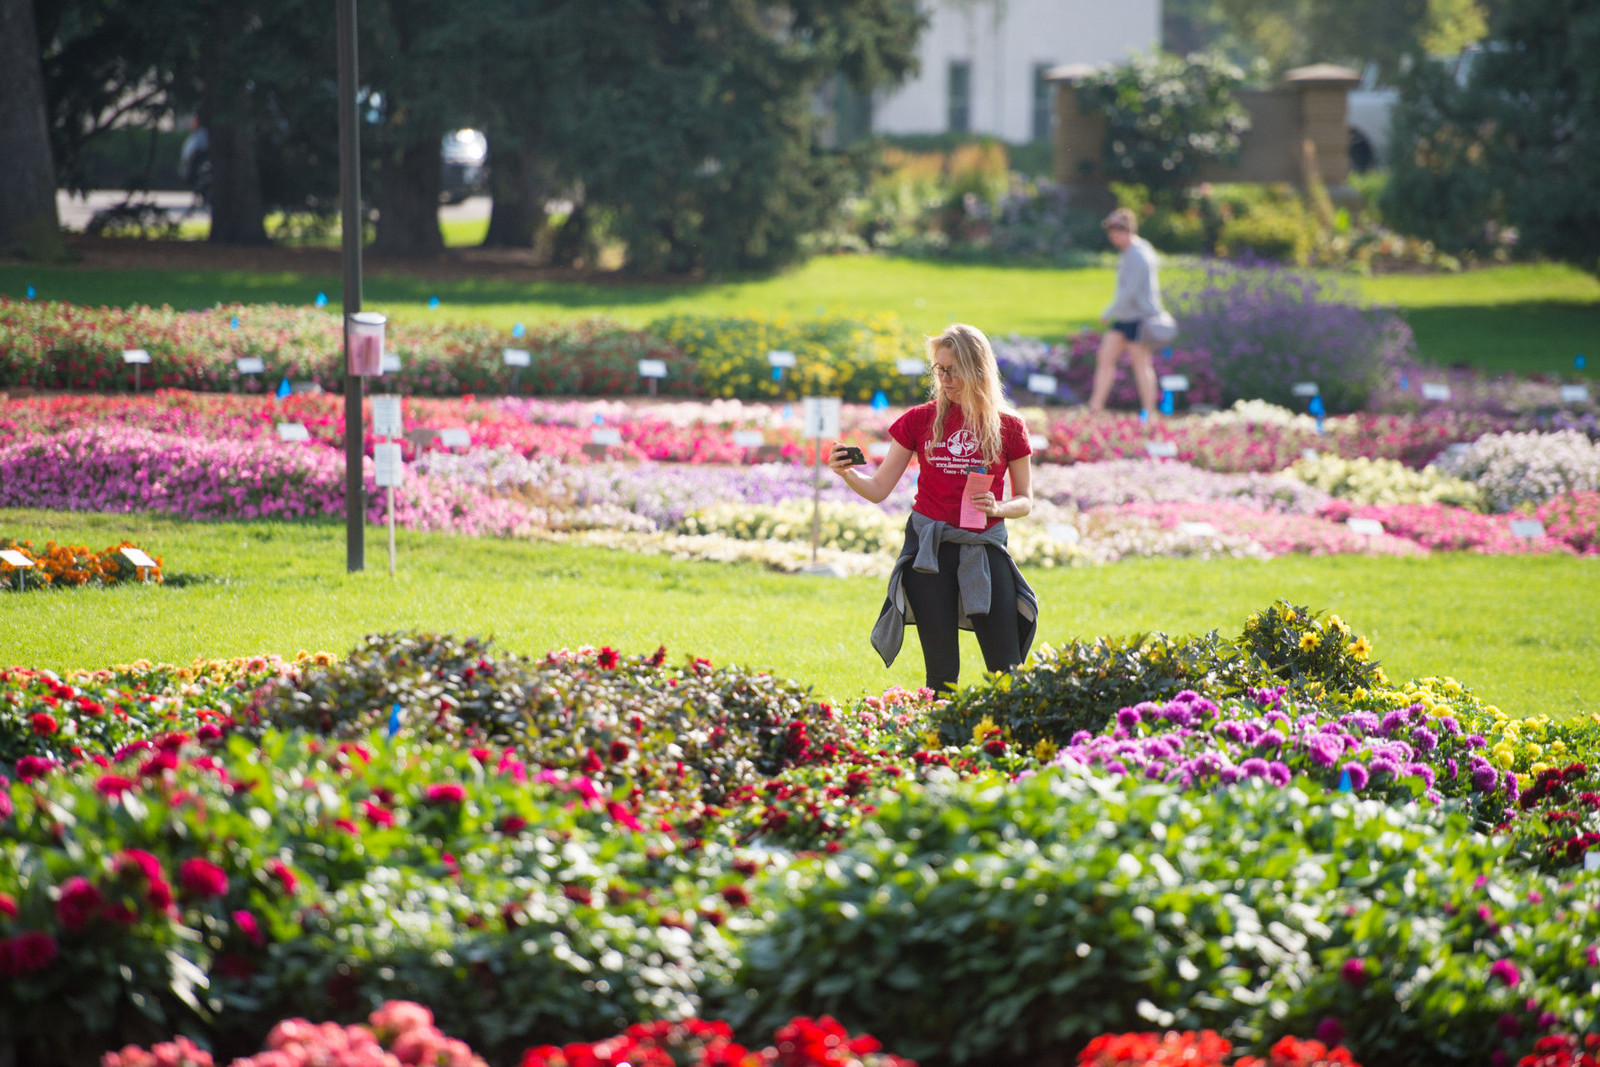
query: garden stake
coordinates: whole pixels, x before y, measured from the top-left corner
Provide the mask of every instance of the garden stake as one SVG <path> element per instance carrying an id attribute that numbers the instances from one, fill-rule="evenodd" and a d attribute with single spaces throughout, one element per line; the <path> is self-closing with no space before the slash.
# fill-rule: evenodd
<path id="1" fill-rule="evenodd" d="M 389 574 L 391 578 L 395 575 L 396 559 L 395 530 L 394 501 L 394 487 L 391 485 L 386 487 L 387 497 L 387 515 L 389 562 Z"/>

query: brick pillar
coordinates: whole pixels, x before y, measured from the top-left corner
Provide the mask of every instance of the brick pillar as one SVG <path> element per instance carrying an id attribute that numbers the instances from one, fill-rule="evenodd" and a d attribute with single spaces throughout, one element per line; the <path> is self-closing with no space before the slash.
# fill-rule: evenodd
<path id="1" fill-rule="evenodd" d="M 1285 77 L 1285 85 L 1296 89 L 1300 96 L 1300 131 L 1305 159 L 1315 161 L 1317 171 L 1324 185 L 1335 189 L 1346 184 L 1349 170 L 1347 100 L 1348 92 L 1359 80 L 1354 71 L 1327 64 L 1320 64 L 1291 71 Z"/>
<path id="2" fill-rule="evenodd" d="M 1080 65 L 1070 65 L 1053 70 L 1048 76 L 1055 84 L 1054 175 L 1059 183 L 1068 186 L 1101 186 L 1105 185 L 1104 150 L 1105 123 L 1099 114 L 1085 114 L 1080 110 L 1077 93 L 1079 84 L 1090 68 Z"/>

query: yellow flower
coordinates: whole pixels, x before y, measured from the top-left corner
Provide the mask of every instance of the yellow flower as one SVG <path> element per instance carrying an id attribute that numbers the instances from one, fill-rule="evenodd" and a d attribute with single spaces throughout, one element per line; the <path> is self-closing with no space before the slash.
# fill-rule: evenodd
<path id="1" fill-rule="evenodd" d="M 1531 773 L 1536 776 L 1549 769 L 1549 764 L 1542 762 L 1537 762 L 1532 765 L 1530 769 Z"/>
<path id="2" fill-rule="evenodd" d="M 1514 758 L 1514 753 L 1510 744 L 1502 743 L 1492 749 L 1496 764 L 1505 769 L 1509 769 L 1512 765 Z"/>
<path id="3" fill-rule="evenodd" d="M 1550 750 L 1553 755 L 1559 756 L 1563 756 L 1567 754 L 1567 747 L 1564 741 L 1558 740 L 1551 744 Z"/>
<path id="4" fill-rule="evenodd" d="M 1345 624 L 1339 616 L 1335 614 L 1328 616 L 1327 623 L 1330 629 L 1340 633 L 1344 632 L 1347 628 Z"/>
<path id="5" fill-rule="evenodd" d="M 1525 746 L 1525 750 L 1529 759 L 1534 760 L 1538 760 L 1544 755 L 1544 747 L 1538 744 L 1530 743 Z"/>
<path id="6" fill-rule="evenodd" d="M 1364 662 L 1368 659 L 1371 649 L 1370 643 L 1364 635 L 1349 643 L 1347 649 L 1350 655 L 1358 661 Z"/>
<path id="7" fill-rule="evenodd" d="M 1308 631 L 1301 635 L 1300 644 L 1300 650 L 1308 652 L 1317 648 L 1320 642 L 1320 637 L 1315 631 Z"/>
<path id="8" fill-rule="evenodd" d="M 1351 692 L 1351 699 L 1354 701 L 1361 701 L 1367 698 L 1367 691 L 1363 688 L 1358 686 Z"/>
<path id="9" fill-rule="evenodd" d="M 1033 748 L 1033 755 L 1040 763 L 1049 763 L 1059 751 L 1058 746 L 1051 740 L 1047 738 L 1039 741 Z"/>
<path id="10" fill-rule="evenodd" d="M 940 747 L 941 743 L 941 739 L 937 730 L 930 730 L 923 731 L 921 736 L 924 743 L 927 747 L 932 748 Z"/>
<path id="11" fill-rule="evenodd" d="M 979 720 L 974 729 L 972 739 L 972 744 L 980 744 L 989 737 L 990 733 L 998 729 L 997 724 L 986 714 Z"/>

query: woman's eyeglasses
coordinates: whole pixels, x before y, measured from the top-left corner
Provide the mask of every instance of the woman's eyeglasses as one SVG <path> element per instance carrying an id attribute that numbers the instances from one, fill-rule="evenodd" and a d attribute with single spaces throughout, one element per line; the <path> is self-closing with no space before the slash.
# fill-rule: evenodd
<path id="1" fill-rule="evenodd" d="M 938 364 L 933 364 L 933 373 L 940 378 L 949 381 L 959 380 L 960 376 L 953 367 L 948 367 Z"/>

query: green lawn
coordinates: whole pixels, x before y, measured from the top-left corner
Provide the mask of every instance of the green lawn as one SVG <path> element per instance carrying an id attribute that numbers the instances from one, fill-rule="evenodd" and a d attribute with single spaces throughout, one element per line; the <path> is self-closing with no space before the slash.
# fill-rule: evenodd
<path id="1" fill-rule="evenodd" d="M 639 652 L 664 643 L 675 656 L 690 653 L 767 668 L 811 684 L 834 699 L 920 682 L 921 660 L 913 637 L 892 670 L 884 670 L 866 641 L 884 594 L 880 581 L 783 577 L 751 567 L 686 563 L 596 549 L 400 533 L 400 573 L 389 578 L 382 530 L 369 529 L 367 572 L 346 574 L 342 526 L 184 523 L 146 517 L 0 510 L 0 530 L 7 536 L 104 546 L 126 535 L 165 559 L 169 574 L 198 581 L 170 586 L 0 594 L 0 663 L 56 668 L 99 667 L 140 658 L 185 662 L 197 657 L 346 649 L 362 633 L 408 626 L 495 635 L 507 648 L 530 653 L 587 643 Z M 1600 650 L 1587 601 L 1573 592 L 1596 585 L 1600 560 L 1460 556 L 1414 560 L 1353 557 L 1289 558 L 1272 561 L 1144 561 L 1063 572 L 1030 572 L 1043 604 L 1042 640 L 1160 628 L 1172 633 L 1237 632 L 1246 614 L 1280 596 L 1337 612 L 1373 641 L 1392 678 L 1451 673 L 1506 710 L 1522 714 L 1600 711 Z M 982 663 L 968 634 L 964 662 L 970 675 Z"/>
<path id="2" fill-rule="evenodd" d="M 371 272 L 365 282 L 366 304 L 402 319 L 482 320 L 501 325 L 600 314 L 636 324 L 671 313 L 779 313 L 802 317 L 827 312 L 894 312 L 915 329 L 934 331 L 952 321 L 970 321 L 992 332 L 1056 337 L 1095 320 L 1110 295 L 1114 279 L 1110 267 L 1066 269 L 987 267 L 888 258 L 839 256 L 818 258 L 799 268 L 774 276 L 695 283 L 644 283 L 621 280 L 520 282 L 477 279 L 444 282 Z M 1414 327 L 1422 355 L 1434 361 L 1525 372 L 1571 372 L 1574 354 L 1587 354 L 1590 375 L 1600 372 L 1600 280 L 1571 268 L 1549 265 L 1516 265 L 1458 274 L 1385 276 L 1358 282 L 1369 299 L 1398 306 Z M 307 304 L 322 290 L 338 305 L 338 277 L 289 273 L 106 271 L 74 268 L 0 265 L 0 293 L 19 297 L 31 283 L 42 297 L 94 304 L 166 303 L 181 309 L 232 301 Z M 435 295 L 441 306 L 427 307 Z"/>

